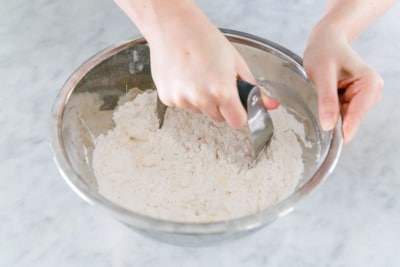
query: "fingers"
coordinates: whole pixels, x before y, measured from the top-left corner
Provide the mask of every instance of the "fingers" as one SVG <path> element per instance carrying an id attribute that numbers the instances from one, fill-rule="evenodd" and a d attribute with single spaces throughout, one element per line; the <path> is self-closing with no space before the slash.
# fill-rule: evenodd
<path id="1" fill-rule="evenodd" d="M 280 104 L 280 102 L 272 97 L 265 94 L 262 94 L 262 97 L 263 103 L 266 109 L 272 110 L 278 108 L 278 107 Z"/>
<path id="2" fill-rule="evenodd" d="M 199 113 L 203 113 L 211 119 L 218 122 L 226 121 L 231 128 L 238 129 L 243 127 L 247 120 L 247 114 L 239 99 L 238 92 L 236 85 L 236 79 L 231 79 L 230 83 L 226 83 L 221 85 L 216 85 L 209 89 L 186 90 L 187 94 L 181 94 L 179 93 L 174 96 L 160 94 L 160 100 L 169 107 L 177 107 L 187 109 Z M 275 109 L 281 104 L 277 100 L 265 94 L 262 94 L 262 99 L 266 108 L 269 109 Z M 203 92 L 209 92 L 204 95 Z"/>
<path id="3" fill-rule="evenodd" d="M 244 60 L 239 54 L 238 56 L 238 63 L 237 68 L 238 78 L 247 82 L 251 84 L 255 85 L 259 82 L 255 79 L 248 66 Z M 262 98 L 264 105 L 267 109 L 275 109 L 280 105 L 279 101 L 265 94 L 262 94 Z"/>
<path id="4" fill-rule="evenodd" d="M 346 89 L 346 90 L 342 96 L 342 103 L 343 129 L 344 143 L 347 144 L 351 141 L 361 124 L 362 120 L 369 110 L 379 102 L 381 98 L 381 90 L 383 87 L 383 79 L 375 72 L 369 69 L 366 74 L 363 75 L 358 79 L 352 82 Z"/>
<path id="5" fill-rule="evenodd" d="M 234 52 L 235 59 L 234 68 L 225 70 L 217 75 L 211 75 L 207 80 L 194 78 L 183 81 L 176 81 L 168 83 L 171 88 L 159 88 L 159 95 L 160 99 L 165 105 L 188 109 L 196 112 L 200 112 L 217 122 L 226 121 L 231 128 L 238 129 L 243 127 L 247 121 L 247 114 L 240 101 L 236 81 L 237 77 L 252 84 L 257 84 L 257 82 L 243 59 L 236 50 Z M 264 104 L 267 109 L 274 109 L 279 106 L 279 102 L 271 97 L 263 94 L 263 100 Z M 161 77 L 162 82 L 168 79 L 166 77 Z M 157 86 L 158 84 L 158 79 L 154 79 Z"/>
<path id="6" fill-rule="evenodd" d="M 334 128 L 337 122 L 339 112 L 339 108 L 343 119 L 342 129 L 344 140 L 344 144 L 348 144 L 353 138 L 359 128 L 364 117 L 370 109 L 380 101 L 381 97 L 381 90 L 383 86 L 383 81 L 379 74 L 365 65 L 358 57 L 353 57 L 350 65 L 345 68 L 341 66 L 341 73 L 345 77 L 338 77 L 335 68 L 328 65 L 316 64 L 319 68 L 306 68 L 307 73 L 316 86 L 318 91 L 319 113 L 321 127 L 325 130 L 330 130 Z M 337 88 L 342 88 L 338 96 Z"/>
<path id="7" fill-rule="evenodd" d="M 205 97 L 199 94 L 196 94 L 192 99 L 192 101 L 194 108 L 205 115 L 211 119 L 215 121 L 220 122 L 224 121 L 224 117 L 222 116 L 214 97 L 208 95 Z"/>
<path id="8" fill-rule="evenodd" d="M 225 121 L 225 120 L 218 107 L 217 106 L 213 106 L 203 110 L 201 112 L 211 119 L 218 122 L 222 122 Z"/>
<path id="9" fill-rule="evenodd" d="M 235 103 L 235 98 L 239 99 L 237 92 L 236 85 L 233 81 L 228 84 L 225 84 L 209 86 L 204 85 L 195 87 L 194 86 L 178 90 L 174 90 L 174 94 L 171 93 L 163 94 L 163 92 L 171 92 L 172 90 L 168 91 L 163 88 L 159 93 L 160 100 L 166 105 L 170 107 L 176 107 L 186 109 L 197 113 L 201 113 L 213 120 L 219 122 L 226 121 L 230 127 L 237 129 L 241 128 L 245 124 L 247 117 L 246 113 L 240 102 Z M 239 105 L 239 108 L 235 108 L 235 105 Z M 173 89 L 182 88 L 178 86 Z M 232 95 L 231 91 L 235 92 Z"/>
<path id="10" fill-rule="evenodd" d="M 238 54 L 238 60 L 237 67 L 238 79 L 240 79 L 249 83 L 255 85 L 259 82 L 255 79 L 248 66 L 242 57 Z M 264 106 L 268 109 L 272 109 L 271 110 L 275 109 L 280 105 L 279 101 L 265 94 L 262 94 L 262 98 Z"/>
<path id="11" fill-rule="evenodd" d="M 321 126 L 325 131 L 331 130 L 334 128 L 337 122 L 339 114 L 339 103 L 337 91 L 337 72 L 334 64 L 315 64 L 315 62 L 310 66 L 306 67 L 306 71 L 310 79 L 315 85 L 317 89 L 318 93 L 318 97 L 319 117 Z"/>
<path id="12" fill-rule="evenodd" d="M 242 128 L 245 124 L 247 120 L 247 114 L 240 100 L 237 87 L 236 86 L 236 78 L 232 77 L 229 82 L 225 84 L 225 90 L 221 88 L 215 90 L 220 93 L 217 96 L 217 101 L 219 108 L 221 114 L 231 128 L 238 129 Z"/>

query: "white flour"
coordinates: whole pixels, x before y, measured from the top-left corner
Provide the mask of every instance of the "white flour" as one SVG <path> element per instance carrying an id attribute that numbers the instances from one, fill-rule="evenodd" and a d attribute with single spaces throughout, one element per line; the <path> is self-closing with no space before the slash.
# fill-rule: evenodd
<path id="1" fill-rule="evenodd" d="M 292 193 L 298 183 L 303 171 L 302 149 L 296 135 L 301 139 L 305 139 L 303 125 L 299 122 L 282 107 L 270 112 L 274 123 L 274 135 L 268 148 L 254 168 L 248 170 L 247 165 L 250 158 L 250 145 L 248 129 L 238 131 L 230 129 L 224 124 L 212 122 L 203 115 L 179 109 L 169 108 L 166 113 L 163 128 L 159 130 L 156 112 L 156 92 L 147 92 L 137 96 L 133 101 L 126 102 L 117 108 L 113 115 L 116 127 L 104 135 L 100 135 L 96 140 L 93 158 L 93 166 L 100 193 L 110 200 L 135 212 L 157 218 L 185 222 L 207 222 L 225 220 L 255 213 L 278 202 Z"/>

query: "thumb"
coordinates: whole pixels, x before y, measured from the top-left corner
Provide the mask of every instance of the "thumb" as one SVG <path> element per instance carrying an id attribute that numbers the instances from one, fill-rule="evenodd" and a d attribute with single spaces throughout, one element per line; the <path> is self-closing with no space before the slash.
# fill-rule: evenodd
<path id="1" fill-rule="evenodd" d="M 313 67 L 305 67 L 307 74 L 312 82 L 314 83 L 317 89 L 318 96 L 318 100 L 319 118 L 321 126 L 325 131 L 332 130 L 335 126 L 338 120 L 339 112 L 339 104 L 337 82 L 337 74 L 336 69 L 333 64 L 313 64 L 312 63 Z"/>
<path id="2" fill-rule="evenodd" d="M 239 61 L 237 68 L 237 74 L 239 78 L 240 79 L 254 85 L 257 85 L 257 80 L 255 79 L 248 66 L 242 57 L 241 58 L 240 56 Z M 264 94 L 262 94 L 262 98 L 265 108 L 270 109 L 276 109 L 280 104 L 280 102 L 272 97 L 268 95 Z"/>

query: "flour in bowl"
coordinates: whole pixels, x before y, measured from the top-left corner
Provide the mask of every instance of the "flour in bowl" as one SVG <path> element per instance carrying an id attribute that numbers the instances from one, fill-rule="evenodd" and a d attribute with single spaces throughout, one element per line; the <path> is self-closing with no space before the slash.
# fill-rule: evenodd
<path id="1" fill-rule="evenodd" d="M 113 114 L 115 128 L 96 138 L 93 156 L 93 166 L 100 194 L 110 200 L 132 211 L 155 218 L 183 222 L 212 222 L 230 219 L 256 213 L 282 200 L 293 192 L 301 177 L 304 168 L 301 142 L 305 140 L 303 124 L 298 121 L 282 107 L 270 112 L 274 125 L 274 134 L 268 147 L 254 168 L 247 168 L 251 155 L 250 135 L 247 128 L 240 130 L 232 130 L 224 123 L 213 122 L 203 115 L 180 109 L 168 108 L 166 113 L 163 127 L 159 130 L 156 112 L 156 92 L 147 91 L 138 95 L 132 100 L 121 104 Z"/>

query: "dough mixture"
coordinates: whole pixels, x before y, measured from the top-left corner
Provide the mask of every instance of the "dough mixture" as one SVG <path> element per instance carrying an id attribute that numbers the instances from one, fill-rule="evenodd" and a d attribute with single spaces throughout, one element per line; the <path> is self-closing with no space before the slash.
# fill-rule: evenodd
<path id="1" fill-rule="evenodd" d="M 239 131 L 231 129 L 224 123 L 213 122 L 203 115 L 180 109 L 168 108 L 165 117 L 163 128 L 159 130 L 156 112 L 156 91 L 147 91 L 138 95 L 132 100 L 119 105 L 112 116 L 116 127 L 96 138 L 93 156 L 93 166 L 100 194 L 112 201 L 135 212 L 155 218 L 183 222 L 214 222 L 253 214 L 282 200 L 293 192 L 301 177 L 304 168 L 301 143 L 305 140 L 303 124 L 299 122 L 281 106 L 276 110 L 270 112 L 274 125 L 274 134 L 270 144 L 254 168 L 248 169 L 248 163 L 251 157 L 250 133 L 247 128 Z"/>

